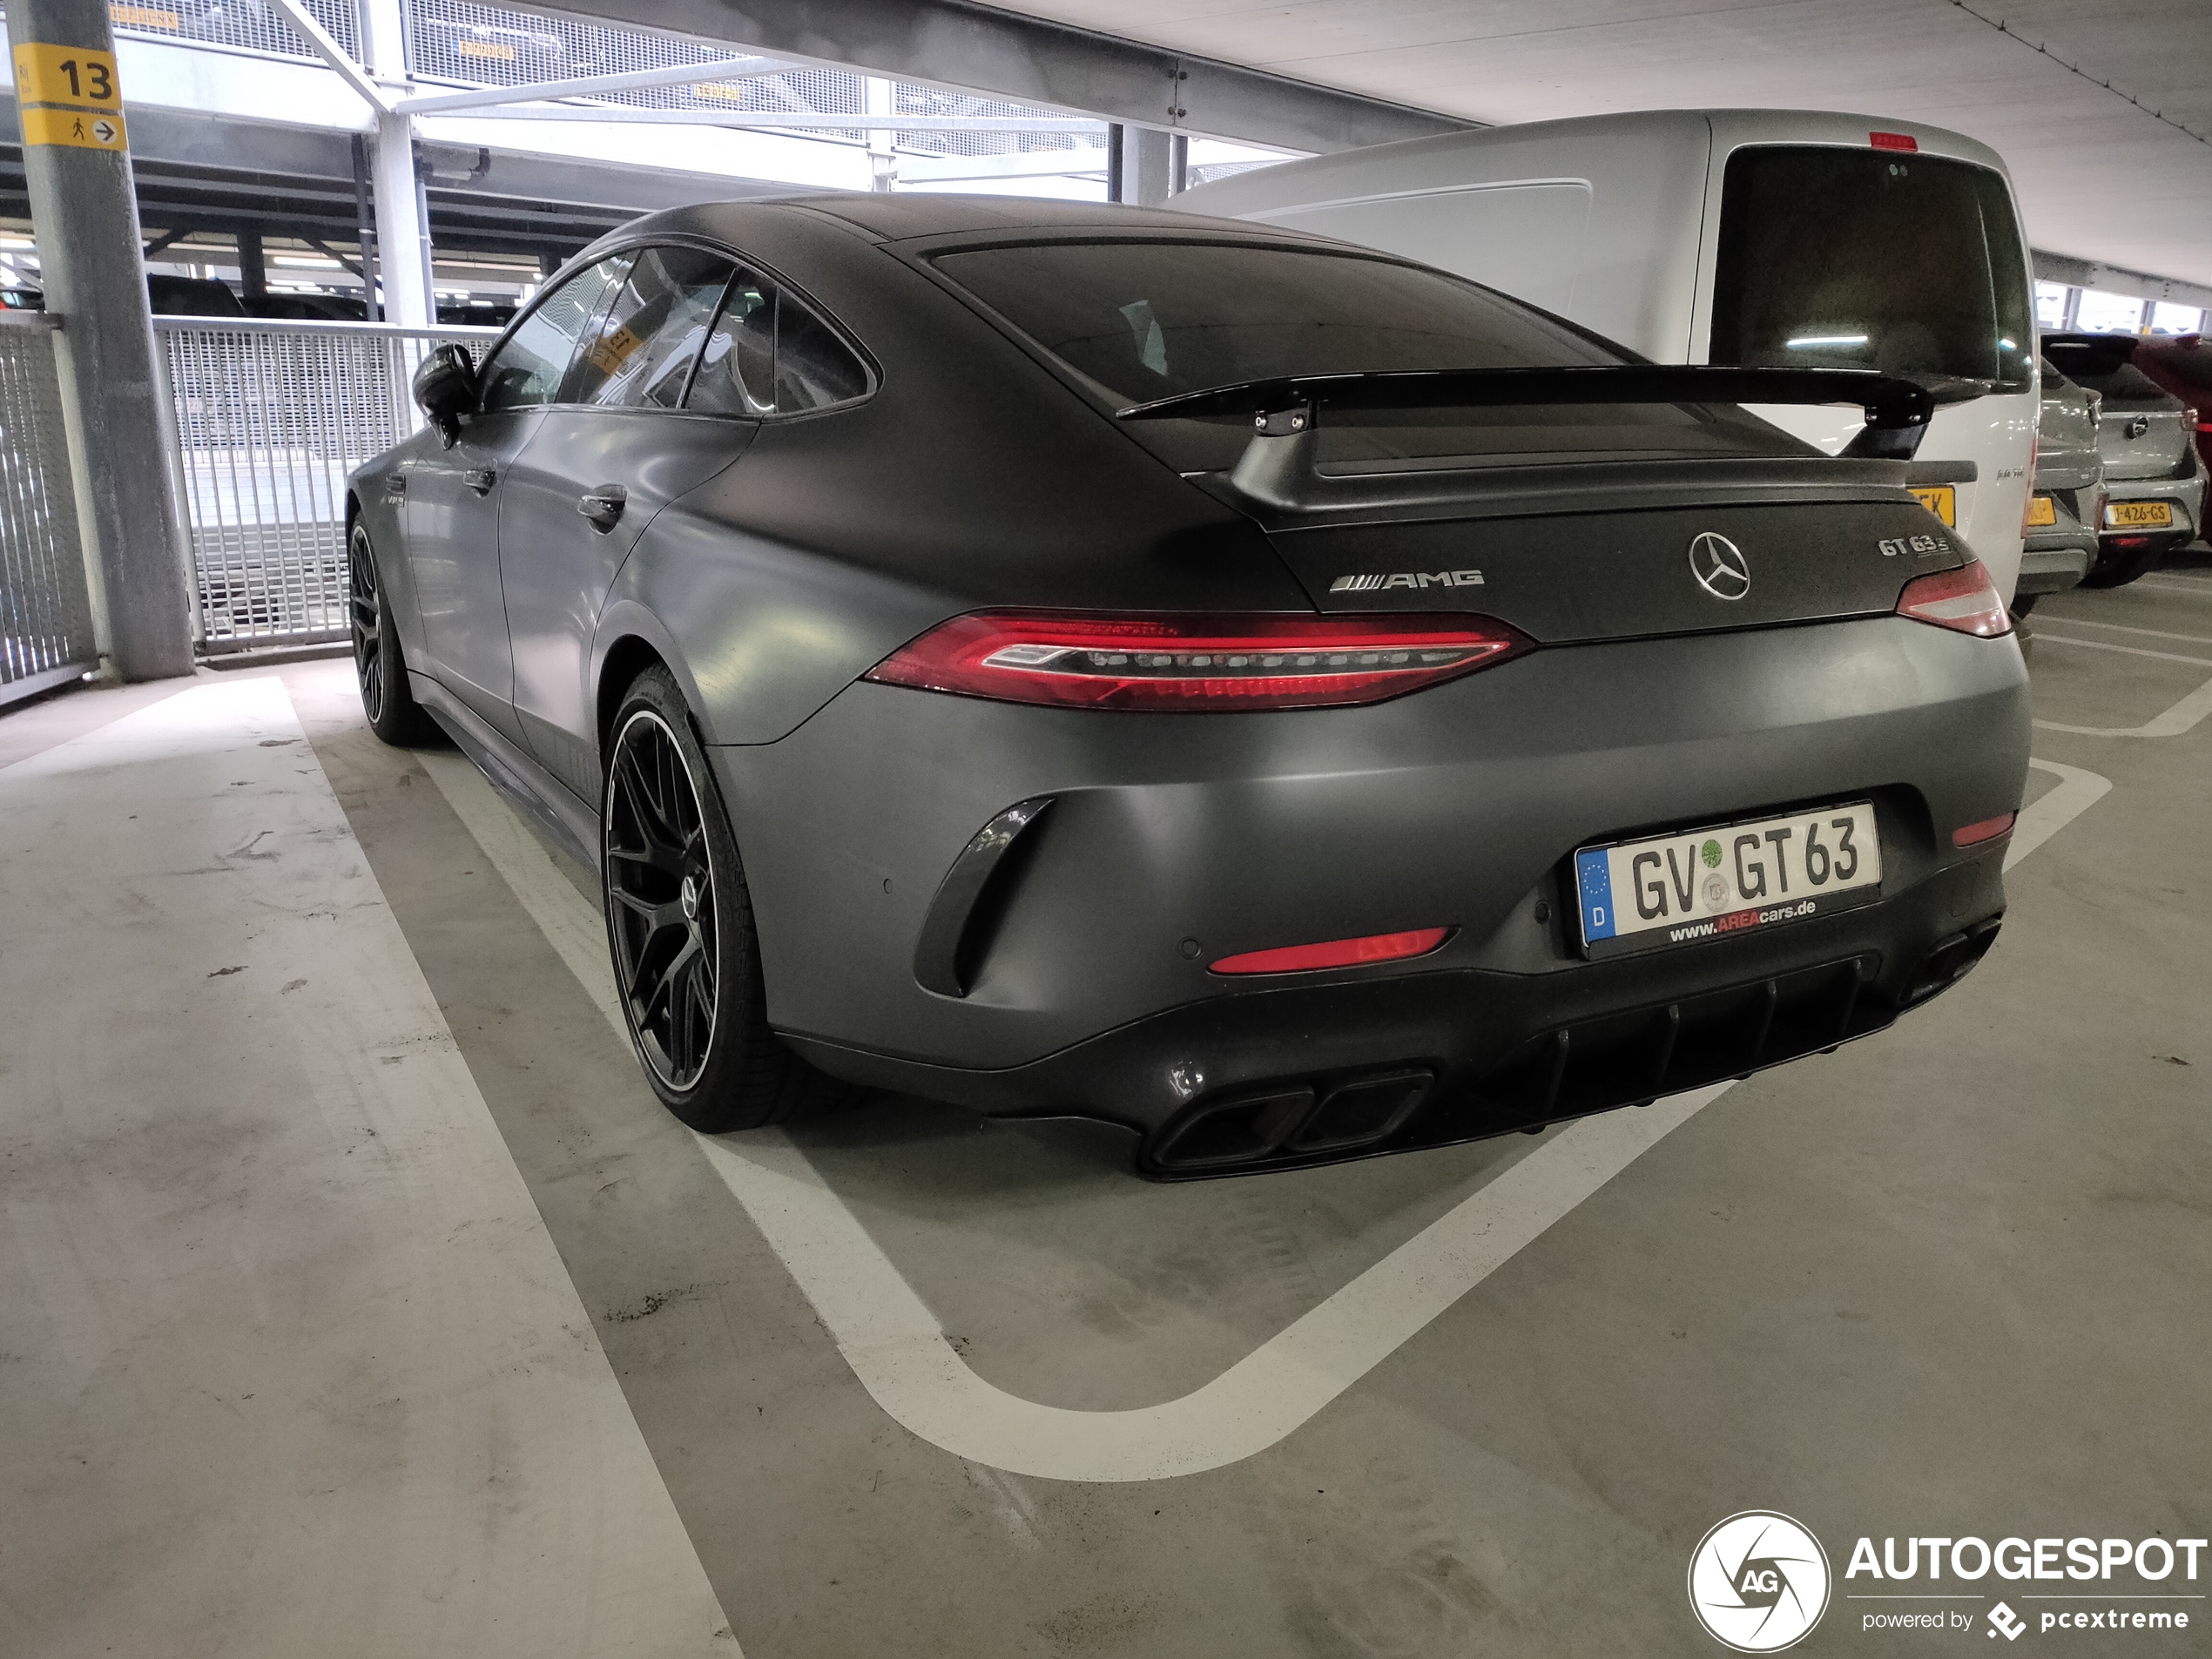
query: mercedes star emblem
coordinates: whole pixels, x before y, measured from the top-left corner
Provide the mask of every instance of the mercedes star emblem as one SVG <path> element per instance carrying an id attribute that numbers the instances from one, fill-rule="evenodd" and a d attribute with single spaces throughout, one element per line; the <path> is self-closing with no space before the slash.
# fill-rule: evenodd
<path id="1" fill-rule="evenodd" d="M 1747 595 L 1751 583 L 1747 558 L 1733 542 L 1714 532 L 1703 532 L 1694 537 L 1689 547 L 1689 565 L 1698 583 L 1710 595 L 1723 601 L 1739 600 Z"/>

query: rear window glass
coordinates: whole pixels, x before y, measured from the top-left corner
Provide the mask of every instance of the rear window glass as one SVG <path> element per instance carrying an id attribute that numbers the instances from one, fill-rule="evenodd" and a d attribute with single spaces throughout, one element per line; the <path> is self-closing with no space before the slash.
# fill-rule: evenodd
<path id="1" fill-rule="evenodd" d="M 1442 273 L 1371 259 L 1272 248 L 1175 243 L 1036 244 L 942 255 L 938 268 L 1062 360 L 1130 403 L 1274 375 L 1351 371 L 1584 364 L 1623 361 L 1623 354 L 1514 301 Z"/>
<path id="2" fill-rule="evenodd" d="M 1710 361 L 1730 365 L 1869 368 L 1910 377 L 1981 379 L 2016 390 L 2029 384 L 2035 340 L 2025 254 L 2007 192 L 1999 173 L 1976 165 L 1910 153 L 1811 146 L 1754 146 L 1736 151 L 1727 164 L 1712 311 Z"/>
<path id="3" fill-rule="evenodd" d="M 1126 405 L 1249 381 L 1293 374 L 1416 369 L 1582 366 L 1638 361 L 1629 352 L 1507 297 L 1442 272 L 1378 259 L 1279 247 L 1163 241 L 1033 244 L 941 254 L 936 267 L 1041 346 Z M 1750 423 L 1666 406 L 1537 406 L 1453 411 L 1325 413 L 1318 435 L 1320 463 L 1365 471 L 1468 460 L 1484 463 L 1744 451 Z M 1248 418 L 1131 423 L 1129 434 L 1184 469 L 1231 466 L 1251 435 Z"/>

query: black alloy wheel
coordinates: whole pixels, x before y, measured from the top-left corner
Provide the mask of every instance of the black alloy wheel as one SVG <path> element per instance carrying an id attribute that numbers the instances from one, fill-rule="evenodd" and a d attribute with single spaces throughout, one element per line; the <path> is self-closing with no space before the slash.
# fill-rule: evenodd
<path id="1" fill-rule="evenodd" d="M 696 1086 L 713 1042 L 721 958 L 713 873 L 698 792 L 671 728 L 657 711 L 644 707 L 631 713 L 615 739 L 605 819 L 606 893 L 617 975 L 640 1052 L 657 1079 L 680 1094 Z"/>
<path id="2" fill-rule="evenodd" d="M 413 698 L 401 645 L 388 608 L 385 604 L 374 549 L 366 526 L 357 522 L 349 533 L 347 547 L 348 622 L 359 689 L 368 725 L 383 742 L 399 746 L 428 742 L 435 733 L 431 719 Z"/>
<path id="3" fill-rule="evenodd" d="M 859 1092 L 814 1070 L 784 1044 L 767 1024 L 761 967 L 748 891 L 731 826 L 680 690 L 665 667 L 642 673 L 623 698 L 607 752 L 603 812 L 603 880 L 610 954 L 626 1022 L 650 1084 L 673 1116 L 698 1131 L 714 1134 L 780 1122 L 798 1111 L 847 1099 Z"/>

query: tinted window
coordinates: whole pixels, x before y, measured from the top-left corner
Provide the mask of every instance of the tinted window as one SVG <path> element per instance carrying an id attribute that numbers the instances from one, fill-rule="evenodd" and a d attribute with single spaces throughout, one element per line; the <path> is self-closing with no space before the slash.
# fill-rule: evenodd
<path id="1" fill-rule="evenodd" d="M 695 410 L 738 415 L 790 414 L 851 401 L 867 393 L 867 371 L 849 347 L 803 306 L 749 272 L 739 275 L 708 340 L 686 408 Z"/>
<path id="2" fill-rule="evenodd" d="M 2030 380 L 2033 327 L 2022 243 L 2002 179 L 1984 166 L 1913 154 L 1832 148 L 1760 146 L 1736 152 L 1727 165 L 1710 339 L 1710 361 L 1736 365 L 1874 368 L 1894 374 L 1979 379 L 2023 388 Z"/>
<path id="3" fill-rule="evenodd" d="M 606 299 L 610 289 L 621 282 L 631 257 L 626 253 L 600 261 L 575 275 L 550 294 L 517 326 L 514 333 L 498 347 L 482 374 L 482 407 L 487 413 L 549 403 L 557 397 L 581 336 Z"/>
<path id="4" fill-rule="evenodd" d="M 945 255 L 938 267 L 1062 359 L 1131 402 L 1278 375 L 1352 371 L 1583 364 L 1622 361 L 1621 354 L 1507 299 L 1442 273 L 1374 260 L 1275 248 L 1181 243 L 1047 244 Z"/>
<path id="5" fill-rule="evenodd" d="M 693 364 L 735 266 L 725 257 L 689 248 L 659 247 L 639 251 L 610 305 L 604 308 L 578 355 L 563 401 L 610 407 L 679 408 Z"/>

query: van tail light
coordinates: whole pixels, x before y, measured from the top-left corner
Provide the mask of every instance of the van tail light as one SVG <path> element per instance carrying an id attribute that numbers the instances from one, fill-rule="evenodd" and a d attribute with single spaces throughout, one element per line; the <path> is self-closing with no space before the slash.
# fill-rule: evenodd
<path id="1" fill-rule="evenodd" d="M 1999 637 L 2013 631 L 2006 606 L 1992 583 L 1986 567 L 1977 559 L 1971 559 L 1962 567 L 1916 578 L 1905 584 L 1896 605 L 1898 614 L 1941 627 L 1984 637 Z"/>
<path id="2" fill-rule="evenodd" d="M 1078 612 L 981 611 L 945 622 L 891 655 L 864 677 L 880 683 L 1033 705 L 1165 711 L 1285 709 L 1371 704 L 1486 668 L 1533 648 L 1533 642 L 1504 624 L 1478 615 L 1326 616 L 1284 614 L 1102 616 Z"/>
<path id="3" fill-rule="evenodd" d="M 1351 967 L 1425 955 L 1441 947 L 1451 930 L 1441 927 L 1241 954 L 1217 960 L 1210 965 L 1210 972 L 1221 974 L 1248 974 L 1298 972 Z"/>
<path id="4" fill-rule="evenodd" d="M 1999 816 L 1960 827 L 1953 832 L 1952 840 L 1954 846 L 1963 848 L 1989 841 L 2009 833 L 2014 826 L 2018 813 L 2009 812 Z"/>

